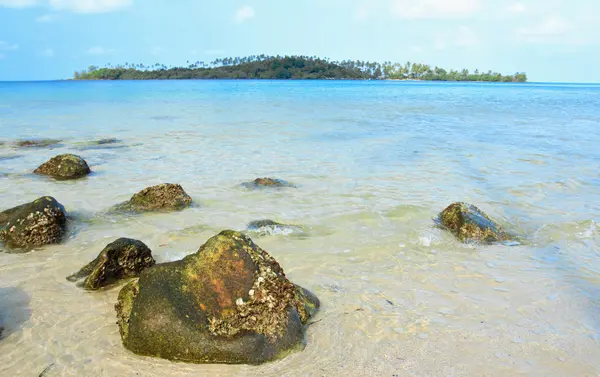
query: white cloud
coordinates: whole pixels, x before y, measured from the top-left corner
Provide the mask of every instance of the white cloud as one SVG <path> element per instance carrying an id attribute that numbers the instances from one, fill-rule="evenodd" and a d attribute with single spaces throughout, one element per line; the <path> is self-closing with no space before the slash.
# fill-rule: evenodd
<path id="1" fill-rule="evenodd" d="M 0 6 L 8 7 L 13 8 L 23 8 L 32 6 L 37 5 L 38 1 L 36 0 L 0 0 Z"/>
<path id="2" fill-rule="evenodd" d="M 526 8 L 524 4 L 520 3 L 513 3 L 506 8 L 507 10 L 508 11 L 514 13 L 522 13 L 526 11 Z"/>
<path id="3" fill-rule="evenodd" d="M 0 41 L 0 51 L 6 51 L 15 50 L 19 48 L 18 44 L 12 44 L 5 41 Z"/>
<path id="4" fill-rule="evenodd" d="M 539 24 L 533 25 L 529 27 L 519 29 L 518 34 L 524 37 L 536 38 L 541 37 L 549 37 L 560 36 L 564 34 L 569 30 L 570 26 L 568 22 L 562 18 L 553 16 L 547 18 Z"/>
<path id="5" fill-rule="evenodd" d="M 429 19 L 452 18 L 462 18 L 470 16 L 476 13 L 481 8 L 480 0 L 394 0 L 392 4 L 392 12 L 397 16 L 404 19 Z"/>
<path id="6" fill-rule="evenodd" d="M 107 49 L 103 47 L 99 46 L 94 46 L 85 51 L 87 52 L 86 53 L 90 55 L 104 55 L 113 53 L 115 51 L 112 49 Z"/>
<path id="7" fill-rule="evenodd" d="M 47 48 L 41 52 L 41 54 L 42 56 L 50 58 L 55 56 L 55 54 L 54 50 L 50 48 Z"/>
<path id="8" fill-rule="evenodd" d="M 36 18 L 36 22 L 45 23 L 53 22 L 58 20 L 61 17 L 57 14 L 46 14 Z"/>
<path id="9" fill-rule="evenodd" d="M 245 5 L 238 9 L 236 11 L 234 19 L 235 19 L 235 22 L 240 23 L 252 18 L 255 16 L 255 12 L 253 8 L 249 5 Z"/>
<path id="10" fill-rule="evenodd" d="M 133 0 L 50 0 L 50 5 L 53 9 L 70 11 L 77 13 L 104 13 L 119 10 L 130 6 L 133 4 Z"/>

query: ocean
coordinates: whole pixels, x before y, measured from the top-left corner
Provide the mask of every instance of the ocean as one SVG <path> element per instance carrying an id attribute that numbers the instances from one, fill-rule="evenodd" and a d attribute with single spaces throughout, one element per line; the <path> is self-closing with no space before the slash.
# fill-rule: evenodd
<path id="1" fill-rule="evenodd" d="M 510 84 L 344 81 L 185 81 L 97 82 L 0 82 L 0 210 L 50 194 L 65 206 L 71 218 L 68 238 L 63 244 L 44 247 L 26 254 L 0 252 L 0 323 L 5 327 L 0 343 L 0 376 L 37 376 L 47 367 L 46 376 L 512 376 L 594 376 L 600 373 L 600 84 Z M 158 263 L 176 260 L 196 251 L 206 240 L 224 229 L 244 230 L 248 222 L 263 219 L 304 226 L 304 232 L 251 237 L 280 263 L 289 279 L 317 294 L 323 306 L 307 330 L 305 350 L 263 365 L 195 365 L 137 356 L 122 347 L 114 306 L 120 288 L 87 293 L 64 278 L 95 258 L 105 245 L 122 236 L 146 242 Z M 520 246 L 463 244 L 434 224 L 436 215 L 456 200 L 475 204 L 509 231 L 521 236 Z M 108 210 L 147 186 L 166 183 L 180 183 L 196 204 L 185 211 L 167 214 L 117 215 Z M 79 181 L 56 181 L 31 174 L 36 167 L 61 152 L 85 157 L 94 174 Z M 275 177 L 294 183 L 298 188 L 251 191 L 239 185 L 259 177 Z M 47 148 L 18 148 L 18 139 L 57 138 L 61 143 Z M 89 145 L 90 140 L 117 138 L 117 144 Z"/>

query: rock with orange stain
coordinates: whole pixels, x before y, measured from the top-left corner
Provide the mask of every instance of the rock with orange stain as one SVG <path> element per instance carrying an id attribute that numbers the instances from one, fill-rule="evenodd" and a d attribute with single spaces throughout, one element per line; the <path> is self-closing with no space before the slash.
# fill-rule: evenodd
<path id="1" fill-rule="evenodd" d="M 125 347 L 138 354 L 199 363 L 240 363 L 257 364 L 274 359 L 292 350 L 303 346 L 304 332 L 309 319 L 318 309 L 319 301 L 313 294 L 289 281 L 280 265 L 266 252 L 252 242 L 249 237 L 235 231 L 224 231 L 207 241 L 197 252 L 179 261 L 157 265 L 142 272 L 140 279 L 125 286 L 121 292 L 116 307 L 121 335 Z"/>

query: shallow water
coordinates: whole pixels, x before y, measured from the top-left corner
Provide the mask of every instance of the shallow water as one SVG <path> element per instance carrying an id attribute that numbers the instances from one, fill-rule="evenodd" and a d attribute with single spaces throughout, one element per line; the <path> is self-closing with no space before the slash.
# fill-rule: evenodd
<path id="1" fill-rule="evenodd" d="M 382 82 L 187 81 L 183 82 L 80 82 L 0 83 L 0 183 L 0 208 L 6 208 L 47 195 L 55 196 L 72 215 L 70 237 L 65 243 L 24 254 L 0 253 L 0 322 L 5 328 L 0 344 L 0 376 L 36 376 L 51 365 L 45 376 L 259 376 L 591 376 L 600 374 L 600 148 L 600 86 L 537 84 L 445 84 Z M 303 226 L 304 233 L 252 238 L 279 261 L 291 280 L 315 292 L 324 305 L 307 332 L 306 349 L 281 360 L 260 366 L 192 365 L 136 356 L 122 348 L 113 307 L 119 289 L 87 294 L 64 278 L 94 258 L 106 244 L 123 235 L 145 241 L 159 262 L 175 260 L 195 251 L 205 240 L 224 229 L 244 229 L 248 221 L 266 219 Z M 472 202 L 524 240 L 522 246 L 465 246 L 434 226 L 433 218 L 447 205 L 456 200 Z M 198 205 L 179 213 L 133 216 L 113 215 L 107 210 L 145 187 L 164 182 L 180 183 Z M 42 162 L 64 151 L 79 154 L 89 162 L 94 174 L 74 182 L 54 181 L 29 174 Z M 263 176 L 278 177 L 299 186 L 291 189 L 250 191 L 239 184 Z M 31 138 L 62 139 L 56 148 L 15 148 L 14 141 Z M 84 143 L 105 138 L 117 138 L 121 143 L 86 148 Z"/>

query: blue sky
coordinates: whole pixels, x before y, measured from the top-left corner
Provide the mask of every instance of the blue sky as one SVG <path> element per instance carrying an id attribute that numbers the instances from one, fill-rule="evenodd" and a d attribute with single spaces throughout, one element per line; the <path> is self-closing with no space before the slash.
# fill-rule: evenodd
<path id="1" fill-rule="evenodd" d="M 218 57 L 260 54 L 302 54 L 341 59 L 355 59 L 375 61 L 416 61 L 446 68 L 491 70 L 503 73 L 527 72 L 531 81 L 600 82 L 600 0 L 300 0 L 292 1 L 270 0 L 216 1 L 192 0 L 0 0 L 0 80 L 32 80 L 71 78 L 74 71 L 92 65 L 131 63 L 182 65 L 189 61 L 211 61 Z"/>

